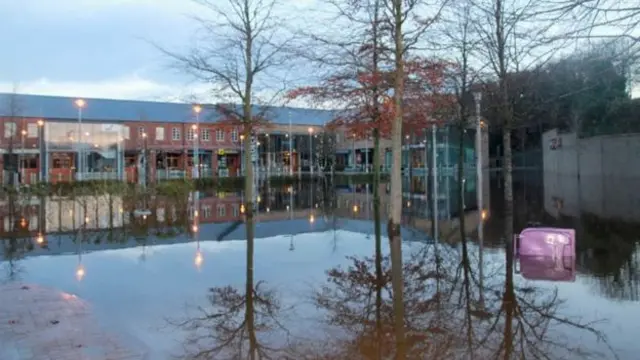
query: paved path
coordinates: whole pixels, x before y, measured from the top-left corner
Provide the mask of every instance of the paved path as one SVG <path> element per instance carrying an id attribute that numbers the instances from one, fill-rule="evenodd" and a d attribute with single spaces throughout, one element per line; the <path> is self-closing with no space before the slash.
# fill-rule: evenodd
<path id="1" fill-rule="evenodd" d="M 142 346 L 124 345 L 134 343 L 131 338 L 119 333 L 110 333 L 99 326 L 87 303 L 73 295 L 33 285 L 18 284 L 0 285 L 0 359 L 5 360 L 144 360 L 147 352 Z"/>

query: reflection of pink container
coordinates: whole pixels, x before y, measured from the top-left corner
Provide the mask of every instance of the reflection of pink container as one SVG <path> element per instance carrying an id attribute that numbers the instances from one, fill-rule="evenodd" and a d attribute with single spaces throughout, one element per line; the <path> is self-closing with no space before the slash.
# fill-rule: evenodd
<path id="1" fill-rule="evenodd" d="M 514 251 L 521 257 L 529 256 L 540 257 L 550 257 L 553 259 L 560 259 L 564 257 L 570 257 L 575 258 L 575 230 L 571 229 L 549 228 L 528 228 L 523 230 L 520 234 L 514 237 L 519 246 L 514 246 Z"/>
<path id="2" fill-rule="evenodd" d="M 519 271 L 516 270 L 516 273 L 520 273 L 525 279 L 534 280 L 541 280 L 556 281 L 571 282 L 575 281 L 576 274 L 575 261 L 575 257 L 567 257 L 555 258 L 548 256 L 521 256 L 519 259 Z"/>

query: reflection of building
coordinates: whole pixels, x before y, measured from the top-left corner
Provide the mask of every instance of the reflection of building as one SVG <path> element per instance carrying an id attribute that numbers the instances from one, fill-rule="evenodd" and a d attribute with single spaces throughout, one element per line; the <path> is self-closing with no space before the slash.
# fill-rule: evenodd
<path id="1" fill-rule="evenodd" d="M 544 172 L 544 208 L 550 214 L 555 216 L 564 215 L 578 218 L 583 213 L 589 213 L 604 219 L 616 219 L 634 222 L 640 221 L 640 194 L 636 190 L 639 178 L 627 177 L 584 176 L 580 177 L 549 172 Z"/>
<path id="2" fill-rule="evenodd" d="M 120 196 L 85 196 L 73 198 L 49 197 L 34 198 L 27 200 L 23 198 L 6 199 L 0 202 L 0 233 L 6 236 L 23 237 L 35 236 L 39 234 L 71 233 L 81 228 L 89 232 L 126 227 L 138 227 L 143 223 L 150 228 L 160 228 L 166 226 L 188 227 L 188 220 L 197 215 L 200 224 L 217 223 L 231 223 L 243 221 L 243 197 L 235 192 L 200 192 L 198 196 L 197 207 L 194 207 L 194 192 L 183 200 L 155 198 L 151 200 L 140 199 L 134 200 L 124 199 Z M 254 216 L 256 222 L 292 219 L 307 219 L 320 215 L 318 208 L 320 204 L 314 187 L 291 188 L 291 193 L 270 187 L 261 192 Z M 136 209 L 150 209 L 150 214 L 136 215 Z M 209 234 L 202 234 L 204 241 Z"/>
<path id="3" fill-rule="evenodd" d="M 373 186 L 359 184 L 354 186 L 340 188 L 337 195 L 335 212 L 339 217 L 368 220 L 374 220 Z M 433 203 L 426 196 L 418 194 L 404 194 L 402 201 L 403 210 L 402 225 L 431 234 L 433 223 L 432 215 Z M 455 193 L 455 185 L 451 185 L 451 193 L 440 193 L 437 199 L 439 234 L 446 234 L 458 225 L 458 202 Z M 380 213 L 382 221 L 385 225 L 390 212 L 390 197 L 387 191 L 387 184 L 381 184 L 378 190 L 380 197 Z M 477 228 L 479 218 L 477 211 L 465 212 L 465 227 L 469 233 Z M 466 209 L 474 209 L 476 200 L 475 191 L 465 194 Z M 450 177 L 446 181 L 454 182 L 454 178 Z"/>
<path id="4" fill-rule="evenodd" d="M 197 163 L 201 176 L 237 176 L 241 170 L 241 144 L 245 141 L 236 122 L 231 122 L 217 106 L 193 106 L 189 104 L 93 99 L 78 102 L 73 98 L 30 95 L 0 94 L 0 102 L 15 104 L 10 110 L 0 105 L 0 118 L 4 134 L 0 138 L 1 163 L 4 170 L 13 174 L 19 173 L 26 184 L 41 180 L 55 182 L 75 180 L 116 179 L 139 180 L 143 175 L 149 179 L 190 177 Z M 262 170 L 274 173 L 288 173 L 291 165 L 294 172 L 303 171 L 309 160 L 316 161 L 317 156 L 312 149 L 318 146 L 324 125 L 333 114 L 329 111 L 276 107 L 254 108 L 256 115 L 270 120 L 269 124 L 255 130 L 256 160 Z"/>

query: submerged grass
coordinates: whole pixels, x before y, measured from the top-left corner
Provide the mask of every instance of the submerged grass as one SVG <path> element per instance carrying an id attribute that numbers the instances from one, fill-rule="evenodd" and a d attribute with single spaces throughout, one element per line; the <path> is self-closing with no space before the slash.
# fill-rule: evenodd
<path id="1" fill-rule="evenodd" d="M 206 191 L 210 190 L 231 192 L 236 191 L 242 191 L 245 181 L 245 177 L 225 177 L 221 178 L 208 178 L 195 180 L 185 179 L 170 180 L 162 181 L 144 186 L 138 184 L 119 181 L 87 181 L 56 183 L 41 183 L 19 187 L 5 186 L 1 188 L 1 195 L 24 195 L 33 197 L 50 196 L 74 196 L 110 194 L 115 195 L 134 196 L 146 193 L 162 196 L 180 196 L 193 191 Z M 274 176 L 264 180 L 268 187 L 278 187 L 297 184 L 301 182 L 306 183 L 318 181 L 329 181 L 336 185 L 352 185 L 372 182 L 374 175 L 370 174 L 344 174 L 320 176 L 300 175 L 288 176 Z M 382 175 L 380 179 L 384 182 L 388 180 L 388 176 Z"/>

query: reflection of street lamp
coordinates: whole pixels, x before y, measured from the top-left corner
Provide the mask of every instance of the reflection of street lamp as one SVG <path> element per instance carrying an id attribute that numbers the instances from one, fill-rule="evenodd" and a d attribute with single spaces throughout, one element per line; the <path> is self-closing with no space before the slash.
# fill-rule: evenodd
<path id="1" fill-rule="evenodd" d="M 315 221 L 315 218 L 313 214 L 312 213 L 309 217 L 309 221 L 312 225 Z"/>
<path id="2" fill-rule="evenodd" d="M 76 273 L 75 273 L 77 281 L 82 281 L 85 275 L 85 269 L 83 265 L 81 264 L 79 264 L 76 269 Z"/>
<path id="3" fill-rule="evenodd" d="M 83 175 L 84 167 L 83 153 L 81 148 L 82 134 L 82 111 L 86 104 L 85 100 L 81 99 L 76 99 L 74 103 L 78 110 L 78 137 L 77 142 L 78 146 L 77 153 L 78 159 L 77 180 L 82 180 Z"/>
<path id="4" fill-rule="evenodd" d="M 199 192 L 194 192 L 192 196 L 193 198 L 193 222 L 191 230 L 196 240 L 196 247 L 197 245 L 196 253 L 194 259 L 194 264 L 199 271 L 204 261 L 203 255 L 200 249 L 199 230 L 199 218 L 197 213 L 199 208 Z"/>

